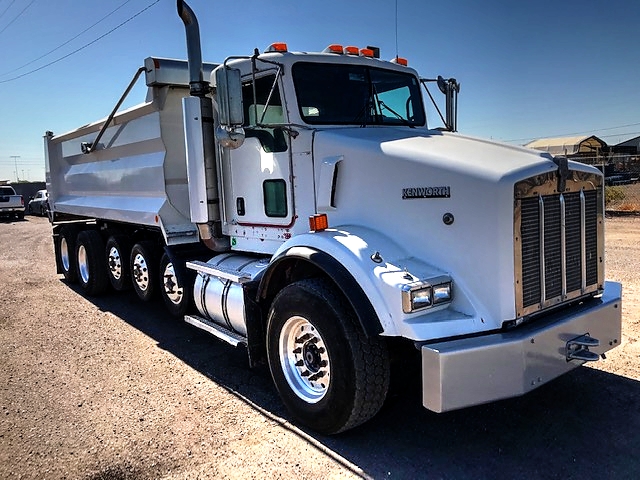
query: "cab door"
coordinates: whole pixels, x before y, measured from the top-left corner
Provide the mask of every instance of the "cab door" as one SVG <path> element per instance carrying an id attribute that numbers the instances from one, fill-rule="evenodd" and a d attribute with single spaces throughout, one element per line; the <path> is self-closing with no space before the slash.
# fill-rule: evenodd
<path id="1" fill-rule="evenodd" d="M 232 238 L 232 248 L 253 251 L 275 251 L 278 245 L 273 245 L 293 223 L 294 209 L 291 180 L 291 162 L 289 137 L 280 126 L 285 122 L 279 86 L 274 72 L 256 78 L 254 86 L 251 76 L 243 84 L 243 95 L 245 140 L 241 146 L 228 152 L 227 172 L 231 184 L 226 197 L 225 208 L 226 218 L 230 225 L 230 234 Z"/>

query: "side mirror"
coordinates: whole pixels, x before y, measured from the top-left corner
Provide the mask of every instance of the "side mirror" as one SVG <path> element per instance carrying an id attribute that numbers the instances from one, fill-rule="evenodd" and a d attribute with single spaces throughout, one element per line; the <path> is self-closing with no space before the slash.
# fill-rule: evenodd
<path id="1" fill-rule="evenodd" d="M 244 122 L 243 113 L 242 86 L 240 72 L 238 69 L 229 68 L 222 66 L 215 70 L 216 92 L 219 110 L 219 121 L 222 126 L 230 128 L 241 126 Z"/>

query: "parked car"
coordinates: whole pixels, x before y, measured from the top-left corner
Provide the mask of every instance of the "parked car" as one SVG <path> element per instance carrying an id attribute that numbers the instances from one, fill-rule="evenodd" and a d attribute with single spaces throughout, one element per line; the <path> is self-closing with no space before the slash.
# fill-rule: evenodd
<path id="1" fill-rule="evenodd" d="M 29 214 L 35 214 L 43 216 L 47 216 L 49 208 L 48 203 L 49 193 L 45 190 L 39 190 L 33 198 L 29 202 L 27 210 Z"/>

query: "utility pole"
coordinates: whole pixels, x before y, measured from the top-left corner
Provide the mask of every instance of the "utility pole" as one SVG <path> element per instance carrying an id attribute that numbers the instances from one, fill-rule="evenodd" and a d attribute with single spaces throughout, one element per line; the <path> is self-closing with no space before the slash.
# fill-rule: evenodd
<path id="1" fill-rule="evenodd" d="M 21 157 L 20 156 L 14 155 L 9 157 L 13 159 L 14 159 L 15 169 L 16 182 L 19 182 L 18 170 L 17 163 L 17 159 Z"/>

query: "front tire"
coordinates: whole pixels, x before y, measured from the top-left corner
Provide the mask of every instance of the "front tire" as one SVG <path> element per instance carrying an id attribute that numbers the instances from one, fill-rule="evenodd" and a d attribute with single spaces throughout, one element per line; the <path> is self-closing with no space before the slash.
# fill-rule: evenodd
<path id="1" fill-rule="evenodd" d="M 328 282 L 322 279 L 308 279 L 296 282 L 282 289 L 273 301 L 267 325 L 267 350 L 269 366 L 277 389 L 286 407 L 299 422 L 314 430 L 324 434 L 334 434 L 347 430 L 363 423 L 375 415 L 383 405 L 388 389 L 390 377 L 389 359 L 385 342 L 379 337 L 367 337 L 357 325 L 352 311 L 341 294 Z"/>
<path id="2" fill-rule="evenodd" d="M 92 296 L 98 295 L 103 293 L 107 290 L 109 283 L 107 275 L 107 270 L 103 254 L 105 247 L 99 232 L 92 230 L 85 230 L 78 233 L 76 248 L 76 255 L 78 279 L 80 285 L 87 295 Z"/>

